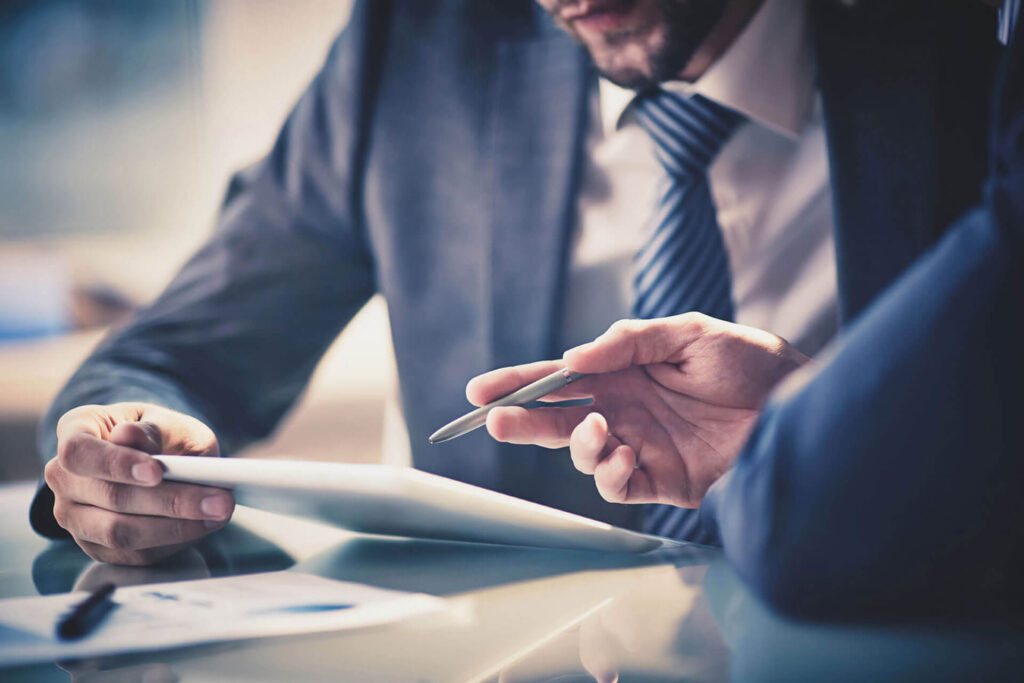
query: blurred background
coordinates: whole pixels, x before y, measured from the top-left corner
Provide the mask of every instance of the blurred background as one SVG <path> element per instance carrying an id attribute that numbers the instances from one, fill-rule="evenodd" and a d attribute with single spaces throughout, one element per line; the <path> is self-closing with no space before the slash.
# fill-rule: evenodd
<path id="1" fill-rule="evenodd" d="M 4 0 L 0 5 L 0 428 L 0 480 L 36 476 L 40 470 L 34 444 L 36 424 L 59 388 L 112 324 L 156 295 L 212 229 L 229 174 L 264 155 L 287 113 L 323 61 L 333 38 L 347 21 L 351 0 Z M 397 386 L 384 303 L 374 298 L 330 349 L 302 400 L 271 440 L 246 454 L 367 462 L 379 460 L 385 409 Z"/>

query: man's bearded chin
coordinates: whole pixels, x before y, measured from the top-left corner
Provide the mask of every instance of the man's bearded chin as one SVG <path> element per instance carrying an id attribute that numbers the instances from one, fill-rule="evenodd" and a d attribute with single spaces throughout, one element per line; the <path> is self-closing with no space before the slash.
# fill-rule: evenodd
<path id="1" fill-rule="evenodd" d="M 677 79 L 720 19 L 728 0 L 656 0 L 657 18 L 638 27 L 604 33 L 594 45 L 582 40 L 578 34 L 570 29 L 570 33 L 587 47 L 599 71 L 611 81 L 623 87 L 638 90 L 669 80 Z"/>
<path id="2" fill-rule="evenodd" d="M 639 90 L 672 78 L 681 72 L 692 55 L 692 50 L 683 55 L 675 46 L 668 46 L 663 26 L 653 32 L 623 32 L 605 36 L 601 45 L 586 45 L 596 66 L 604 77 L 622 87 Z"/>

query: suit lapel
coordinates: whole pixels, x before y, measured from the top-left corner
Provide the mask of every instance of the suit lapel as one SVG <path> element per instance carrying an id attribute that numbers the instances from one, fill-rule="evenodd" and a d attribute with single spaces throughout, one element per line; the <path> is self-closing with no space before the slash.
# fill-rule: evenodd
<path id="1" fill-rule="evenodd" d="M 488 252 L 483 256 L 490 261 L 490 324 L 492 365 L 496 367 L 549 357 L 553 352 L 561 311 L 568 244 L 575 213 L 578 179 L 585 136 L 590 67 L 584 51 L 552 27 L 531 38 L 499 44 L 490 101 L 490 146 L 494 164 L 489 193 L 493 206 Z"/>

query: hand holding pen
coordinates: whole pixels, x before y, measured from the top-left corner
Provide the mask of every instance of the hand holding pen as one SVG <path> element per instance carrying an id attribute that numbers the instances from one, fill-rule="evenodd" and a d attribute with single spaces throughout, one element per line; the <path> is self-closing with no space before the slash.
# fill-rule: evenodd
<path id="1" fill-rule="evenodd" d="M 554 448 L 568 447 L 577 470 L 594 476 L 597 489 L 607 501 L 623 503 L 664 503 L 685 507 L 698 507 L 706 491 L 731 465 L 743 445 L 769 392 L 783 377 L 810 360 L 779 337 L 763 331 L 691 313 L 664 319 L 620 321 L 591 343 L 567 351 L 561 361 L 548 361 L 496 370 L 472 379 L 466 393 L 472 403 L 484 406 L 487 429 L 496 440 Z M 544 397 L 548 401 L 593 398 L 592 404 L 528 409 L 508 403 L 498 405 L 513 388 L 550 376 L 556 372 L 577 373 L 577 379 Z"/>
<path id="2" fill-rule="evenodd" d="M 507 377 L 509 381 L 516 382 L 516 387 L 522 388 L 509 387 L 509 392 L 494 400 L 489 402 L 444 426 L 429 437 L 430 443 L 436 444 L 448 441 L 468 433 L 482 426 L 487 422 L 488 416 L 494 408 L 509 406 L 523 406 L 548 396 L 563 389 L 583 376 L 583 374 L 570 371 L 564 368 L 559 368 L 524 386 L 515 375 Z M 533 366 L 556 367 L 554 363 L 540 363 Z M 508 382 L 503 382 L 503 386 Z"/>

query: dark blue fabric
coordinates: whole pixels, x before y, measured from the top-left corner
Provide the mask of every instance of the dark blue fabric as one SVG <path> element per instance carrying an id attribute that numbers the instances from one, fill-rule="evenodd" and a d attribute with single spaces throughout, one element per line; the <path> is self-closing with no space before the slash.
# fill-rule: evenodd
<path id="1" fill-rule="evenodd" d="M 851 322 L 967 209 L 980 199 L 981 182 L 987 165 L 987 106 L 993 86 L 994 66 L 1001 50 L 996 38 L 996 12 L 980 2 L 935 2 L 931 0 L 816 0 L 809 3 L 816 46 L 818 84 L 821 91 L 833 194 L 837 268 L 842 324 Z"/>
<path id="2" fill-rule="evenodd" d="M 487 369 L 559 355 L 566 262 L 594 74 L 584 51 L 557 28 L 533 0 L 365 0 L 356 2 L 351 23 L 335 43 L 326 64 L 289 117 L 268 157 L 232 180 L 215 234 L 155 303 L 103 343 L 63 390 L 41 425 L 40 451 L 44 461 L 54 456 L 56 418 L 77 404 L 148 400 L 195 415 L 210 424 L 231 454 L 269 433 L 299 396 L 321 353 L 368 297 L 378 291 L 387 297 L 413 457 L 419 468 L 627 526 L 638 525 L 637 507 L 602 503 L 590 478 L 575 472 L 566 454 L 494 443 L 482 430 L 438 447 L 426 443 L 431 431 L 467 409 L 463 387 L 469 378 Z M 933 187 L 941 178 L 942 193 L 962 209 L 975 200 L 983 170 L 975 170 L 979 146 L 949 147 L 985 134 L 974 122 L 975 90 L 986 88 L 984 68 L 965 79 L 933 67 L 932 51 L 970 63 L 985 54 L 995 29 L 973 22 L 974 4 L 918 1 L 910 5 L 958 26 L 955 35 L 944 36 L 911 13 L 892 20 L 902 32 L 883 41 L 872 22 L 819 22 L 829 45 L 845 30 L 846 45 L 867 44 L 870 49 L 835 52 L 821 67 L 830 143 L 837 186 L 840 232 L 863 249 L 846 252 L 840 264 L 855 303 L 900 272 L 910 251 L 891 259 L 886 238 L 909 225 L 943 228 L 928 208 L 935 193 L 887 195 L 878 189 L 891 177 L 895 186 Z M 916 84 L 934 118 L 895 117 L 916 102 L 881 103 L 862 92 L 863 84 L 886 79 L 891 71 Z M 849 142 L 860 132 L 869 131 L 875 148 L 930 155 L 938 140 L 945 152 L 927 164 L 894 167 L 883 157 L 849 157 Z M 44 489 L 33 508 L 33 525 L 43 533 L 59 536 Z M 887 64 L 875 54 L 918 52 L 925 57 Z M 934 99 L 940 84 L 951 82 L 959 99 Z M 858 221 L 860 206 L 872 206 L 870 220 Z M 908 48 L 898 35 L 914 38 Z M 882 253 L 885 269 L 874 267 Z"/>
<path id="3" fill-rule="evenodd" d="M 1024 40 L 1018 40 L 995 113 L 993 171 L 986 202 L 960 219 L 937 246 L 918 260 L 846 333 L 833 358 L 816 375 L 780 389 L 732 471 L 711 488 L 701 512 L 706 522 L 716 522 L 727 554 L 740 573 L 774 606 L 796 615 L 818 617 L 931 617 L 1024 618 L 1024 584 L 1019 580 L 1024 553 L 1024 398 L 1024 204 Z"/>

